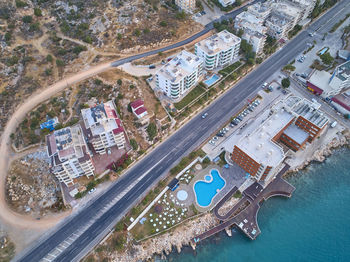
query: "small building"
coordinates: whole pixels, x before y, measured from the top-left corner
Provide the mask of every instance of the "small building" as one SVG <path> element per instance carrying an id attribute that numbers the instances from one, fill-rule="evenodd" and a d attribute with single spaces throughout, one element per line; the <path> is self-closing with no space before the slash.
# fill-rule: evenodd
<path id="1" fill-rule="evenodd" d="M 241 40 L 240 38 L 231 33 L 226 30 L 224 30 L 214 35 L 195 44 L 195 54 L 203 60 L 203 65 L 206 70 L 214 70 L 215 68 L 227 66 L 233 63 L 238 57 Z"/>
<path id="2" fill-rule="evenodd" d="M 130 102 L 131 109 L 134 115 L 139 119 L 141 119 L 148 115 L 147 109 L 145 108 L 144 103 L 141 99 L 138 99 L 131 103 Z"/>
<path id="3" fill-rule="evenodd" d="M 277 40 L 282 39 L 286 39 L 288 38 L 287 33 L 293 28 L 294 24 L 294 17 L 291 16 L 287 14 L 275 11 L 272 11 L 270 16 L 266 19 L 265 25 L 267 28 L 267 34 L 277 39 Z"/>
<path id="4" fill-rule="evenodd" d="M 227 7 L 235 3 L 235 0 L 219 0 L 219 2 L 223 7 Z"/>
<path id="5" fill-rule="evenodd" d="M 337 95 L 332 98 L 331 101 L 332 101 L 331 103 L 337 110 L 343 114 L 350 114 L 350 92 L 349 90 L 345 92 Z"/>
<path id="6" fill-rule="evenodd" d="M 334 96 L 340 93 L 344 89 L 350 86 L 350 60 L 338 66 L 334 71 L 332 75 L 326 71 L 322 71 L 314 70 L 307 81 L 307 85 L 308 89 L 314 93 L 314 94 L 319 95 L 325 98 Z"/>

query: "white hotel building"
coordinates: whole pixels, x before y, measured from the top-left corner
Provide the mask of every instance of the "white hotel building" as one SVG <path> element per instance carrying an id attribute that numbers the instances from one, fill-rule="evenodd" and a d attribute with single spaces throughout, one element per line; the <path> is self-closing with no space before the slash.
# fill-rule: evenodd
<path id="1" fill-rule="evenodd" d="M 180 98 L 185 94 L 193 87 L 197 84 L 202 74 L 202 66 L 203 62 L 202 59 L 187 51 L 182 51 L 160 69 L 156 74 L 156 87 L 160 90 L 170 98 L 176 100 Z"/>
<path id="2" fill-rule="evenodd" d="M 238 57 L 241 39 L 233 34 L 228 32 L 227 30 L 224 30 L 210 37 L 195 44 L 195 54 L 203 59 L 204 63 L 204 68 L 207 70 L 212 70 L 216 68 L 225 66 L 230 64 Z"/>
<path id="3" fill-rule="evenodd" d="M 82 109 L 81 112 L 84 123 L 83 127 L 89 143 L 91 143 L 94 151 L 99 154 L 105 154 L 110 147 L 116 146 L 120 149 L 125 147 L 126 139 L 123 127 L 120 120 L 117 115 L 115 107 L 112 101 L 109 101 L 105 103 L 98 104 L 94 107 L 86 109 Z"/>

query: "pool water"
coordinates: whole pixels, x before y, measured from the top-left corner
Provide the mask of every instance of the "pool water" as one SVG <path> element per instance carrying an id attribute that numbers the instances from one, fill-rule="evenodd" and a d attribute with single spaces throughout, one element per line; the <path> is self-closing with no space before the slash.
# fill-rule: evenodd
<path id="1" fill-rule="evenodd" d="M 225 185 L 225 181 L 220 175 L 218 170 L 214 169 L 210 170 L 210 175 L 206 175 L 205 177 L 205 181 L 197 181 L 194 185 L 194 189 L 198 205 L 202 207 L 207 207 L 211 204 L 212 200 L 215 196 Z"/>
<path id="2" fill-rule="evenodd" d="M 220 76 L 215 74 L 213 75 L 208 79 L 204 81 L 203 81 L 205 85 L 207 85 L 209 87 L 219 80 L 220 78 Z"/>

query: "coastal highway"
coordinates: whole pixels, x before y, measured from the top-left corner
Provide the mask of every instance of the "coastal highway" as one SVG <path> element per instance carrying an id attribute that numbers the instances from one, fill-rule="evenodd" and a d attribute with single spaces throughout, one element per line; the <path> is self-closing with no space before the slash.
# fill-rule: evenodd
<path id="1" fill-rule="evenodd" d="M 173 166 L 184 156 L 193 150 L 212 134 L 215 130 L 226 122 L 238 109 L 240 103 L 255 94 L 265 80 L 276 71 L 296 57 L 306 47 L 306 43 L 313 40 L 307 33 L 317 31 L 324 34 L 329 27 L 346 14 L 344 7 L 348 4 L 349 0 L 343 0 L 312 24 L 307 31 L 303 31 L 276 53 L 244 78 L 205 110 L 209 115 L 203 120 L 200 115 L 195 117 L 135 165 L 103 194 L 76 215 L 71 217 L 60 226 L 46 238 L 41 240 L 37 245 L 30 249 L 17 260 L 22 261 L 39 261 L 45 257 L 45 261 L 78 261 L 96 245 L 114 225 L 128 209 L 132 207 L 141 195 L 149 189 L 151 185 L 155 183 Z M 57 253 L 51 253 L 64 241 L 71 243 Z M 74 233 L 78 236 L 72 243 L 68 241 Z"/>

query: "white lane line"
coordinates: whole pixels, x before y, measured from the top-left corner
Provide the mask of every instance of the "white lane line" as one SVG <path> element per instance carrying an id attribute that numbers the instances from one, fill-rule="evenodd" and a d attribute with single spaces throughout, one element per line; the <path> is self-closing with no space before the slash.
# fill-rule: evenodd
<path id="1" fill-rule="evenodd" d="M 45 257 L 43 259 L 50 262 L 53 261 Z"/>
<path id="2" fill-rule="evenodd" d="M 50 253 L 48 253 L 47 256 L 53 256 L 51 257 L 56 258 L 56 256 Z"/>

